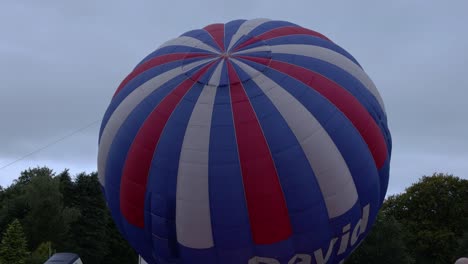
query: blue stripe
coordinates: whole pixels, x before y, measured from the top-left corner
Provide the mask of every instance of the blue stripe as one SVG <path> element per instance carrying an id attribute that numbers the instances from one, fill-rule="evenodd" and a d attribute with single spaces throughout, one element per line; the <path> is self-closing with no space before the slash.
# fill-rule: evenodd
<path id="1" fill-rule="evenodd" d="M 260 40 L 258 40 L 258 41 L 248 45 L 236 50 L 236 52 L 238 51 L 242 51 L 248 49 L 250 49 L 258 47 L 264 46 L 266 45 L 264 41 Z M 246 41 L 250 39 L 250 36 L 244 36 L 245 39 L 242 42 Z M 251 54 L 250 52 L 249 55 Z"/>
<path id="2" fill-rule="evenodd" d="M 100 129 L 99 136 L 99 143 L 103 131 L 112 114 L 115 110 L 126 97 L 132 92 L 146 82 L 155 77 L 167 71 L 182 66 L 182 59 L 181 61 L 177 61 L 161 65 L 157 67 L 152 68 L 140 74 L 127 83 L 115 97 L 111 101 L 103 117 Z"/>
<path id="3" fill-rule="evenodd" d="M 346 57 L 352 61 L 357 65 L 362 68 L 356 59 L 349 53 L 345 50 L 339 46 L 331 42 L 321 38 L 308 35 L 287 35 L 289 36 L 284 36 L 267 40 L 264 41 L 271 46 L 278 45 L 295 44 L 308 45 L 312 45 L 321 47 L 329 49 L 338 53 Z"/>
<path id="4" fill-rule="evenodd" d="M 198 263 L 214 264 L 221 263 L 221 262 L 217 261 L 216 251 L 212 248 L 206 249 L 194 249 L 186 247 L 180 244 L 177 245 L 180 249 L 180 259 L 183 260 L 183 264 L 200 264 Z M 225 263 L 224 260 L 222 263 Z"/>
<path id="5" fill-rule="evenodd" d="M 210 204 L 212 227 L 215 249 L 219 260 L 225 263 L 247 263 L 249 258 L 253 253 L 253 243 L 250 229 L 249 218 L 246 204 L 241 171 L 231 107 L 229 87 L 221 87 L 217 89 L 213 111 L 210 136 L 209 157 L 209 188 Z M 227 68 L 225 64 L 222 70 L 222 76 L 227 74 Z M 222 262 L 218 261 L 212 263 L 220 263 Z M 207 263 L 203 261 L 198 263 Z"/>
<path id="6" fill-rule="evenodd" d="M 218 86 L 218 90 L 219 88 L 220 87 L 224 87 L 221 89 L 228 89 L 227 87 L 229 84 L 229 76 L 228 74 L 226 61 L 224 59 L 223 64 L 223 68 L 221 72 L 220 82 Z"/>
<path id="7" fill-rule="evenodd" d="M 216 69 L 220 62 L 221 64 L 222 62 L 222 60 L 220 59 L 216 59 L 215 61 L 209 68 L 198 80 L 198 82 L 204 84 L 208 84 L 212 76 L 212 75 Z"/>
<path id="8" fill-rule="evenodd" d="M 232 49 L 234 49 L 239 45 L 252 38 L 252 36 L 257 36 L 274 29 L 287 26 L 298 26 L 294 24 L 289 22 L 281 21 L 268 21 L 258 26 L 249 33 L 248 34 L 243 36 L 237 40 L 237 42 L 233 45 Z M 259 44 L 255 43 L 257 44 L 248 45 L 249 48 L 254 47 Z"/>
<path id="9" fill-rule="evenodd" d="M 182 60 L 177 61 L 161 65 L 150 69 L 140 74 L 127 83 L 121 90 L 112 100 L 105 113 L 101 125 L 99 135 L 99 143 L 103 131 L 113 113 L 126 97 L 132 92 L 148 81 L 166 72 L 181 66 L 182 64 Z M 200 58 L 194 58 L 185 60 L 188 64 L 200 60 Z M 205 62 L 204 64 L 196 67 L 195 69 L 199 69 L 207 64 Z"/>
<path id="10" fill-rule="evenodd" d="M 185 33 L 181 36 L 186 36 L 195 38 L 208 45 L 215 49 L 215 50 L 220 51 L 220 49 L 218 46 L 218 45 L 213 38 L 206 30 L 202 29 L 196 29 L 198 30 L 193 30 Z"/>
<path id="11" fill-rule="evenodd" d="M 379 127 L 382 134 L 384 134 L 387 121 L 386 116 L 377 100 L 374 96 L 361 82 L 348 72 L 333 64 L 317 59 L 305 56 L 282 54 L 274 54 L 273 57 L 274 60 L 282 61 L 288 63 L 294 60 L 294 65 L 302 67 L 317 73 L 331 80 L 353 95 L 368 112 Z"/>
<path id="12" fill-rule="evenodd" d="M 370 151 L 358 132 L 347 118 L 324 98 L 314 90 L 306 86 L 302 83 L 283 74 L 270 68 L 265 74 L 284 88 L 307 108 L 317 119 L 322 125 L 334 142 L 345 160 L 352 175 L 359 195 L 359 202 L 363 204 L 371 203 L 371 209 L 369 221 L 372 222 L 377 214 L 380 203 L 380 187 L 379 178 Z M 344 216 L 340 216 L 336 221 L 347 218 Z"/>
<path id="13" fill-rule="evenodd" d="M 156 57 L 157 57 L 170 54 L 179 53 L 199 53 L 212 54 L 214 53 L 205 50 L 190 46 L 172 45 L 171 45 L 156 50 L 148 55 L 134 67 L 133 71 L 134 70 L 146 62 Z"/>
<path id="14" fill-rule="evenodd" d="M 151 248 L 147 246 L 152 244 L 146 242 L 144 231 L 128 223 L 122 215 L 120 209 L 120 186 L 122 174 L 128 152 L 138 131 L 147 117 L 160 102 L 169 93 L 187 77 L 184 75 L 180 75 L 167 83 L 144 99 L 132 112 L 119 129 L 110 148 L 106 168 L 106 175 L 105 188 L 107 197 L 108 205 L 111 210 L 112 215 L 120 231 L 124 233 L 130 244 L 136 248 L 144 250 L 140 254 L 144 256 L 151 256 Z"/>
<path id="15" fill-rule="evenodd" d="M 226 48 L 228 47 L 232 39 L 233 35 L 237 32 L 239 28 L 246 20 L 233 20 L 235 21 L 231 21 L 225 24 L 225 36 L 224 41 Z"/>
<path id="16" fill-rule="evenodd" d="M 185 72 L 185 75 L 189 76 L 192 80 L 193 78 L 194 80 L 193 75 L 197 74 L 200 69 L 210 64 L 211 63 L 213 63 L 206 72 L 203 75 L 202 74 L 198 80 L 195 80 L 200 83 L 208 83 L 209 79 L 211 78 L 211 74 L 212 74 L 215 68 L 215 67 L 212 66 L 217 64 L 212 62 L 216 60 L 214 60 L 203 64 Z"/>
<path id="17" fill-rule="evenodd" d="M 255 245 L 255 255 L 253 256 L 271 257 L 278 260 L 281 264 L 289 264 L 288 262 L 294 255 L 294 243 L 292 239 L 291 238 L 274 244 L 266 245 Z"/>
<path id="18" fill-rule="evenodd" d="M 374 219 L 378 211 L 378 206 L 380 202 L 380 186 L 378 173 L 372 156 L 367 145 L 357 130 L 345 115 L 325 98 L 316 91 L 307 86 L 301 82 L 273 69 L 269 69 L 265 74 L 291 94 L 309 110 L 329 135 L 343 157 L 352 175 L 358 194 L 358 198 L 361 203 L 371 203 L 371 208 L 370 219 Z"/>
<path id="19" fill-rule="evenodd" d="M 366 204 L 361 204 L 361 201 L 357 200 L 359 201 L 346 213 L 338 218 L 332 219 L 330 221 L 330 225 L 334 226 L 332 235 L 330 233 L 330 240 L 333 238 L 339 238 L 336 242 L 328 263 L 338 263 L 343 257 L 347 257 L 359 244 L 359 240 L 360 242 L 370 230 L 369 226 L 372 226 L 376 218 L 369 215 L 368 226 L 364 235 L 360 235 L 358 241 L 353 247 L 348 240 L 348 247 L 343 254 L 337 255 L 340 246 L 342 234 L 342 228 L 348 224 L 351 224 L 351 228 L 349 233 L 351 238 L 351 236 L 354 228 L 356 227 L 362 216 L 362 209 Z M 323 245 L 322 250 L 324 257 L 329 247 L 329 242 Z"/>
<path id="20" fill-rule="evenodd" d="M 293 26 L 296 27 L 301 27 L 296 24 L 290 22 L 284 21 L 279 21 L 275 20 L 273 21 L 269 21 L 264 23 L 252 30 L 249 34 L 249 35 L 254 36 L 258 36 L 262 34 L 277 28 Z"/>
<path id="21" fill-rule="evenodd" d="M 294 245 L 294 249 L 290 249 L 291 245 L 285 242 L 279 243 L 283 245 L 284 249 L 272 246 L 263 246 L 263 256 L 278 256 L 282 252 L 281 256 L 290 259 L 295 253 L 310 252 L 319 247 L 324 243 L 327 243 L 331 232 L 329 224 L 329 219 L 326 206 L 319 186 L 314 173 L 304 152 L 296 137 L 276 107 L 257 85 L 253 82 L 246 82 L 244 87 L 249 97 L 258 119 L 270 149 L 284 194 L 293 230 L 292 240 Z M 243 70 L 236 66 L 234 66 L 240 75 L 247 75 Z M 303 241 L 307 236 L 307 244 Z"/>
<path id="22" fill-rule="evenodd" d="M 270 58 L 272 53 L 269 51 L 258 51 L 256 52 L 250 52 L 239 54 L 241 56 L 249 56 L 259 58 Z M 248 48 L 250 49 L 250 45 Z"/>
<path id="23" fill-rule="evenodd" d="M 177 179 L 180 155 L 186 129 L 195 104 L 203 89 L 204 85 L 197 82 L 191 88 L 173 111 L 163 130 L 153 157 L 152 164 L 149 174 L 147 192 L 151 199 L 150 204 L 145 204 L 147 217 L 151 221 L 144 224 L 151 227 L 150 233 L 153 233 L 153 249 L 156 254 L 167 261 L 174 259 L 178 259 L 182 253 L 179 249 L 177 241 L 175 220 L 176 210 L 176 201 Z"/>

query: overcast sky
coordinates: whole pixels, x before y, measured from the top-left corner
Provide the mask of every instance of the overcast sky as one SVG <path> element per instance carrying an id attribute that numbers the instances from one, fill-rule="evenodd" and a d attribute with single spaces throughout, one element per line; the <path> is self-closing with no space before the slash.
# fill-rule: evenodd
<path id="1" fill-rule="evenodd" d="M 120 82 L 139 61 L 162 43 L 189 30 L 203 27 L 208 24 L 242 18 L 247 19 L 259 17 L 289 21 L 320 32 L 351 53 L 361 64 L 379 89 L 386 105 L 393 145 L 389 194 L 400 192 L 424 175 L 430 175 L 434 172 L 451 173 L 468 180 L 468 28 L 467 1 L 322 1 L 272 0 L 150 1 L 86 0 L 74 1 L 52 0 L 0 0 L 0 167 L 52 142 L 78 129 L 101 119 L 113 93 Z M 83 171 L 91 172 L 96 170 L 98 123 L 66 139 L 0 171 L 0 185 L 7 186 L 26 168 L 46 165 L 58 172 L 68 167 L 73 174 Z"/>

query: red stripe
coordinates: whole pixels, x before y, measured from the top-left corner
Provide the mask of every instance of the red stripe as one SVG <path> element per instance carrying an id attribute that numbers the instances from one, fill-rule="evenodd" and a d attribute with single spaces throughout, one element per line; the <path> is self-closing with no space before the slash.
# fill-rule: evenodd
<path id="1" fill-rule="evenodd" d="M 273 160 L 270 151 L 255 113 L 240 81 L 231 63 L 228 63 L 228 72 L 231 85 L 230 92 L 235 130 L 237 141 L 244 188 L 249 216 L 253 239 L 256 244 L 270 244 L 287 239 L 292 233 L 292 229 L 286 204 Z"/>
<path id="2" fill-rule="evenodd" d="M 334 82 L 317 73 L 295 65 L 279 61 L 244 56 L 243 58 L 259 63 L 267 65 L 272 68 L 282 72 L 302 82 L 318 92 L 338 108 L 352 122 L 363 138 L 372 154 L 375 163 L 378 169 L 382 167 L 387 157 L 387 145 L 380 129 L 372 117 L 361 103 L 350 93 Z"/>
<path id="3" fill-rule="evenodd" d="M 225 52 L 224 41 L 224 24 L 220 23 L 218 24 L 213 24 L 205 27 L 204 30 L 206 30 L 212 37 L 218 45 L 221 51 Z"/>
<path id="4" fill-rule="evenodd" d="M 154 152 L 162 132 L 173 111 L 185 95 L 199 78 L 212 66 L 214 61 L 197 72 L 193 77 L 184 81 L 162 100 L 155 108 L 147 118 L 133 141 L 127 156 L 123 171 L 120 188 L 120 207 L 122 214 L 130 224 L 143 228 L 144 226 L 144 200 L 149 172 Z"/>
<path id="5" fill-rule="evenodd" d="M 327 37 L 315 31 L 305 28 L 294 26 L 288 26 L 286 27 L 282 27 L 271 30 L 264 33 L 258 36 L 252 38 L 248 40 L 236 47 L 235 47 L 234 51 L 236 51 L 255 43 L 261 40 L 267 40 L 279 37 L 290 35 L 308 35 L 321 38 L 330 41 Z"/>
<path id="6" fill-rule="evenodd" d="M 125 85 L 138 75 L 147 70 L 160 65 L 171 62 L 187 58 L 191 58 L 204 57 L 213 56 L 212 54 L 194 53 L 172 53 L 174 54 L 169 54 L 156 57 L 149 60 L 145 62 L 132 71 L 121 83 L 114 94 L 114 98 L 121 90 Z"/>

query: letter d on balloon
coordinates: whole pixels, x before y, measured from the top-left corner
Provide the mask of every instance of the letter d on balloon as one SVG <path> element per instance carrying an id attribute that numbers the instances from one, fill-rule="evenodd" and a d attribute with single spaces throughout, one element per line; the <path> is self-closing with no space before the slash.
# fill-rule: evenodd
<path id="1" fill-rule="evenodd" d="M 370 205 L 366 205 L 363 209 L 363 218 L 359 220 L 355 227 L 354 228 L 351 238 L 351 246 L 354 246 L 358 239 L 360 235 L 364 233 L 366 230 L 368 222 L 369 214 L 369 209 Z"/>
<path id="2" fill-rule="evenodd" d="M 370 206 L 368 203 L 362 210 L 362 218 L 358 220 L 352 232 L 351 237 L 350 243 L 348 244 L 350 224 L 346 225 L 343 229 L 343 233 L 341 239 L 341 243 L 339 243 L 339 248 L 338 255 L 343 254 L 348 249 L 349 245 L 354 246 L 358 240 L 361 235 L 364 234 L 367 228 L 369 217 Z M 316 264 L 325 264 L 328 262 L 334 251 L 336 242 L 341 238 L 336 236 L 335 238 L 331 239 L 327 251 L 324 257 L 323 250 L 320 248 L 314 251 L 313 256 L 306 254 L 297 254 L 289 260 L 288 264 L 311 264 L 314 259 Z M 277 259 L 266 257 L 260 257 L 256 256 L 249 260 L 248 264 L 281 264 Z M 343 260 L 339 263 L 342 264 Z"/>

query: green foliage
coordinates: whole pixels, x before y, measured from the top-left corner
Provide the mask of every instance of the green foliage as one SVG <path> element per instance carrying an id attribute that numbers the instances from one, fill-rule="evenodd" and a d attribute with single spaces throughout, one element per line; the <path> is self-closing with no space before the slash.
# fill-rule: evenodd
<path id="1" fill-rule="evenodd" d="M 34 252 L 33 252 L 28 261 L 28 264 L 42 264 L 48 260 L 52 245 L 52 243 L 50 242 L 44 242 L 40 244 Z"/>
<path id="2" fill-rule="evenodd" d="M 27 259 L 27 264 L 43 263 L 44 256 L 48 256 L 49 244 L 53 252 L 73 252 L 78 253 L 85 264 L 101 263 L 136 263 L 137 255 L 116 229 L 102 195 L 96 173 L 78 175 L 73 180 L 67 169 L 57 175 L 46 167 L 36 167 L 22 172 L 19 178 L 8 188 L 0 189 L 0 230 L 4 230 L 8 224 L 16 218 L 20 220 L 23 224 L 26 237 L 29 242 L 27 249 L 34 252 Z M 0 260 L 0 264 L 12 263 Z"/>
<path id="3" fill-rule="evenodd" d="M 27 247 L 27 243 L 23 229 L 19 221 L 16 219 L 11 223 L 9 224 L 6 230 L 3 235 L 2 239 L 0 243 L 0 263 L 19 264 L 25 264 L 28 254 Z"/>
<path id="4" fill-rule="evenodd" d="M 56 252 L 74 252 L 80 255 L 85 264 L 137 263 L 137 255 L 124 239 L 116 228 L 102 195 L 96 173 L 82 173 L 72 178 L 67 170 L 57 174 L 46 167 L 38 167 L 22 172 L 19 178 L 9 187 L 0 189 L 0 230 L 7 230 L 0 235 L 0 264 L 31 263 L 43 263 L 44 257 L 48 256 L 49 246 Z M 457 258 L 468 255 L 468 186 L 468 181 L 447 174 L 436 174 L 423 178 L 400 194 L 389 197 L 385 202 L 369 235 L 346 262 L 347 264 L 362 263 L 453 263 Z M 8 229 L 21 230 L 20 222 L 25 229 L 23 235 L 15 235 L 24 246 L 17 246 L 15 250 L 2 249 L 12 244 L 3 241 L 12 239 Z M 7 260 L 1 255 L 11 251 L 23 258 L 22 262 L 12 262 L 9 255 Z M 26 258 L 28 250 L 34 252 Z M 23 231 L 10 231 L 15 234 L 19 234 Z"/>
<path id="5" fill-rule="evenodd" d="M 458 257 L 468 257 L 468 231 L 466 231 L 462 237 L 458 240 L 458 247 L 455 255 Z M 467 230 L 468 228 L 468 222 L 467 224 Z"/>
<path id="6" fill-rule="evenodd" d="M 58 244 L 63 233 L 66 232 L 66 228 L 62 213 L 63 207 L 62 195 L 59 188 L 59 182 L 53 178 L 53 175 L 39 173 L 28 179 L 28 184 L 24 186 L 25 191 L 24 196 L 30 210 L 24 220 L 25 228 L 28 234 L 28 238 L 31 248 L 37 248 L 42 241 L 51 241 Z"/>
<path id="7" fill-rule="evenodd" d="M 402 194 L 391 196 L 385 201 L 372 230 L 361 246 L 356 250 L 346 263 L 429 263 L 433 264 L 444 263 L 453 263 L 458 258 L 468 254 L 468 198 L 468 181 L 446 174 L 435 174 L 431 176 L 424 176 L 419 181 L 408 188 Z"/>
<path id="8" fill-rule="evenodd" d="M 407 243 L 408 248 L 411 248 L 414 257 L 417 263 L 452 263 L 457 259 L 456 250 L 458 247 L 458 241 L 467 230 L 468 225 L 468 180 L 461 179 L 452 175 L 442 174 L 435 174 L 430 177 L 426 176 L 410 187 L 402 194 L 390 197 L 383 206 L 382 211 L 396 218 L 405 227 L 404 238 Z"/>
<path id="9" fill-rule="evenodd" d="M 414 263 L 412 258 L 406 246 L 403 235 L 404 230 L 401 224 L 393 217 L 380 213 L 377 218 L 373 228 L 365 240 L 350 257 L 345 264 L 373 263 L 386 264 L 395 264 L 393 263 L 405 264 Z"/>
<path id="10" fill-rule="evenodd" d="M 2 196 L 2 200 L 0 204 L 0 230 L 5 230 L 8 224 L 9 224 L 15 219 L 23 219 L 29 211 L 29 208 L 23 195 L 24 189 L 16 185 L 14 185 L 4 189 Z M 0 240 L 2 235 L 0 234 Z"/>
<path id="11" fill-rule="evenodd" d="M 76 251 L 81 252 L 81 256 L 84 263 L 100 263 L 105 256 L 110 253 L 108 244 L 102 242 L 103 237 L 107 237 L 106 230 L 106 225 L 109 220 L 107 215 L 105 202 L 101 193 L 97 176 L 96 174 L 87 175 L 85 174 L 81 174 L 77 176 L 75 183 L 76 187 L 75 192 L 80 199 L 76 201 L 75 205 L 81 213 L 80 216 L 75 225 L 71 226 L 71 236 L 75 238 Z"/>
<path id="12" fill-rule="evenodd" d="M 138 258 L 133 249 L 129 246 L 127 241 L 123 238 L 117 229 L 114 222 L 110 218 L 107 224 L 108 243 L 109 247 L 109 253 L 101 262 L 101 264 L 129 263 L 137 263 Z"/>
<path id="13" fill-rule="evenodd" d="M 29 184 L 32 179 L 37 177 L 40 176 L 50 176 L 50 177 L 54 176 L 54 171 L 46 167 L 37 167 L 35 168 L 30 168 L 22 172 L 21 173 L 19 177 L 15 182 L 16 185 L 23 186 Z"/>

